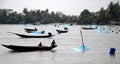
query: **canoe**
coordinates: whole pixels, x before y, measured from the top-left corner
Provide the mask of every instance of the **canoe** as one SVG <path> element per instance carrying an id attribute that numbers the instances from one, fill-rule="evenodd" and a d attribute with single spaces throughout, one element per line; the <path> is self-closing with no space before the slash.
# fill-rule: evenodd
<path id="1" fill-rule="evenodd" d="M 33 33 L 40 32 L 40 34 L 44 34 L 46 32 L 44 31 L 38 31 L 38 29 L 37 28 L 33 29 L 28 28 L 24 28 L 27 33 Z"/>
<path id="2" fill-rule="evenodd" d="M 24 46 L 12 45 L 8 45 L 2 44 L 2 46 L 3 46 L 14 51 L 21 51 L 19 52 L 27 51 L 31 51 L 44 50 L 51 50 L 56 47 L 57 47 L 57 45 L 53 46 L 41 46 L 43 47 L 35 46 Z"/>
<path id="3" fill-rule="evenodd" d="M 67 33 L 69 31 L 67 30 L 61 30 L 57 29 L 55 30 L 59 33 Z"/>
<path id="4" fill-rule="evenodd" d="M 92 30 L 97 29 L 97 27 L 95 28 L 90 28 L 92 27 L 86 28 L 88 27 L 82 27 L 82 29 L 88 30 Z"/>
<path id="5" fill-rule="evenodd" d="M 24 28 L 27 33 L 29 33 L 34 32 L 38 30 L 37 28 L 32 29 L 30 28 Z"/>
<path id="6" fill-rule="evenodd" d="M 48 34 L 22 34 L 10 32 L 8 33 L 12 33 L 20 37 L 25 38 L 48 38 L 53 36 L 55 35 L 51 35 L 53 34 L 49 32 Z"/>

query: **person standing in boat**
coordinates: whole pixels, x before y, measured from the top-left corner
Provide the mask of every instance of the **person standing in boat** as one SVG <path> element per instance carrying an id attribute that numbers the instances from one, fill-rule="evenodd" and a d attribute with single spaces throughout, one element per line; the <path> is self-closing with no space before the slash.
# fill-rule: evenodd
<path id="1" fill-rule="evenodd" d="M 53 40 L 51 44 L 51 47 L 56 47 L 57 46 L 55 40 Z"/>

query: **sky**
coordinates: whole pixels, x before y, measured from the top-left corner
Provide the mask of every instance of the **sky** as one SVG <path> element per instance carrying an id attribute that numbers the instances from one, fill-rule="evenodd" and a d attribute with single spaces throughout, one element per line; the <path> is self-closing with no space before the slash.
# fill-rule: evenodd
<path id="1" fill-rule="evenodd" d="M 67 15 L 80 15 L 81 12 L 85 9 L 87 9 L 91 12 L 95 12 L 99 11 L 102 7 L 105 9 L 107 8 L 109 3 L 112 1 L 115 3 L 118 2 L 120 2 L 120 0 L 0 0 L 0 9 L 13 9 L 13 10 L 18 12 L 22 12 L 24 8 L 27 8 L 29 10 L 37 10 L 35 9 L 44 10 L 49 9 L 49 12 L 54 11 L 54 12 L 58 12 L 58 11 L 62 12 Z"/>

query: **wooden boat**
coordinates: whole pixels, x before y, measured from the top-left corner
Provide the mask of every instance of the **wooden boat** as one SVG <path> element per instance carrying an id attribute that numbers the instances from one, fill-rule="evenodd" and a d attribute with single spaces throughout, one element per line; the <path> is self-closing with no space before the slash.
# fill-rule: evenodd
<path id="1" fill-rule="evenodd" d="M 30 34 L 44 34 L 46 32 L 44 31 L 34 31 L 32 32 L 28 33 Z"/>
<path id="2" fill-rule="evenodd" d="M 67 33 L 68 32 L 68 28 L 66 27 L 64 27 L 64 30 L 57 29 L 55 30 L 59 33 Z"/>
<path id="3" fill-rule="evenodd" d="M 35 46 L 24 46 L 12 45 L 8 45 L 2 44 L 2 46 L 3 46 L 14 51 L 24 52 L 25 51 L 31 51 L 44 50 L 51 50 L 56 47 L 57 47 L 57 45 L 51 46 L 41 46 L 43 47 Z"/>
<path id="4" fill-rule="evenodd" d="M 40 32 L 42 34 L 46 32 L 44 31 L 38 31 L 38 30 L 35 26 L 35 29 L 25 28 L 24 28 L 27 33 L 29 33 Z"/>
<path id="5" fill-rule="evenodd" d="M 57 29 L 55 30 L 59 33 L 67 33 L 69 31 L 67 30 L 61 30 Z"/>
<path id="6" fill-rule="evenodd" d="M 27 33 L 29 33 L 37 31 L 38 29 L 35 27 L 34 29 L 28 28 L 24 28 Z"/>
<path id="7" fill-rule="evenodd" d="M 51 35 L 53 34 L 49 32 L 48 34 L 22 34 L 10 32 L 8 33 L 12 33 L 23 38 L 48 38 L 53 36 L 55 35 Z"/>
<path id="8" fill-rule="evenodd" d="M 97 27 L 95 28 L 90 28 L 92 27 L 86 28 L 88 27 L 82 27 L 82 29 L 88 30 L 92 30 L 97 29 Z"/>

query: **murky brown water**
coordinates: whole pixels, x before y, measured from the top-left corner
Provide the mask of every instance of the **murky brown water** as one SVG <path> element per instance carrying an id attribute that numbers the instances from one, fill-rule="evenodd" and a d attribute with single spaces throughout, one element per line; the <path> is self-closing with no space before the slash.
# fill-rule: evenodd
<path id="1" fill-rule="evenodd" d="M 82 30 L 85 46 L 89 48 L 90 49 L 84 52 L 80 51 L 77 51 L 73 49 L 79 46 L 83 44 L 82 43 L 80 35 L 80 27 L 82 27 L 78 25 L 70 26 L 68 27 L 69 31 L 68 33 L 60 34 L 56 34 L 58 33 L 54 30 L 58 27 L 54 27 L 54 25 L 43 25 L 42 28 L 44 30 L 47 32 L 51 32 L 56 35 L 55 36 L 50 38 L 21 38 L 13 34 L 7 33 L 8 32 L 14 32 L 21 33 L 25 33 L 24 31 L 24 27 L 27 27 L 23 25 L 0 25 L 0 44 L 7 44 L 24 45 L 38 45 L 40 41 L 44 44 L 42 45 L 50 45 L 50 44 L 54 38 L 58 46 L 59 47 L 57 47 L 51 51 L 42 51 L 24 52 L 10 52 L 12 51 L 2 46 L 0 46 L 0 64 L 120 64 L 120 31 L 117 35 L 115 32 L 111 32 L 107 34 L 102 33 L 95 30 Z M 116 52 L 115 56 L 110 56 L 109 53 L 109 49 L 112 47 L 116 48 Z M 102 27 L 115 29 L 118 27 L 120 30 L 120 26 L 100 26 Z M 41 27 L 42 26 L 37 26 L 40 31 Z"/>

